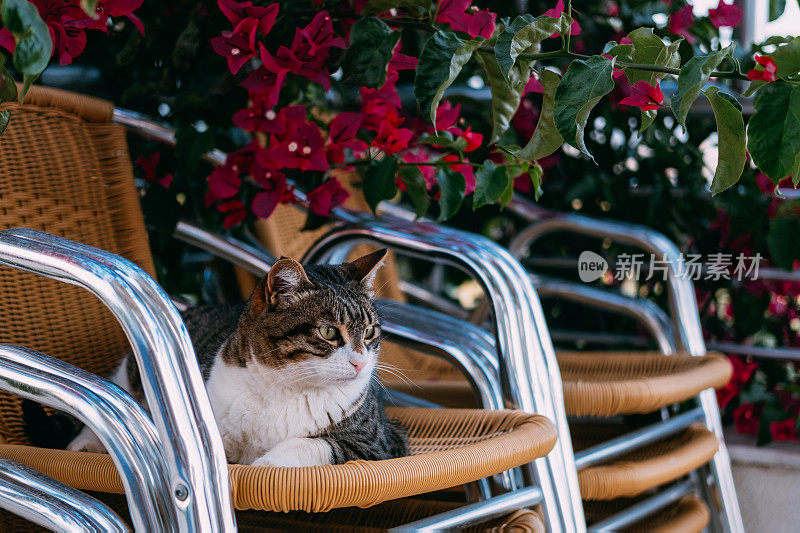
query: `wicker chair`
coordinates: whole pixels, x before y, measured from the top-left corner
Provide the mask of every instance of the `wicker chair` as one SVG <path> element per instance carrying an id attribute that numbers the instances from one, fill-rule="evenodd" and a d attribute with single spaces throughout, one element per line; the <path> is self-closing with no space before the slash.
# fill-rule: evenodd
<path id="1" fill-rule="evenodd" d="M 112 123 L 113 105 L 107 102 L 53 89 L 33 87 L 24 106 L 11 105 L 12 121 L 0 140 L 0 229 L 25 227 L 65 237 L 126 257 L 152 276 L 154 269 L 135 186 L 123 126 Z M 319 513 L 338 508 L 365 507 L 473 482 L 531 462 L 549 453 L 556 441 L 555 426 L 544 417 L 515 411 L 454 410 L 393 408 L 388 413 L 409 428 L 412 456 L 384 461 L 363 461 L 309 468 L 284 468 L 229 465 L 233 505 L 240 510 Z M 97 299 L 83 290 L 3 266 L 0 273 L 0 342 L 28 346 L 98 375 L 108 375 L 128 348 L 126 336 L 113 314 Z M 110 456 L 30 447 L 19 397 L 0 391 L 0 455 L 33 468 L 61 482 L 82 490 L 121 494 L 125 489 Z M 510 518 L 537 530 L 535 513 Z"/>
<path id="2" fill-rule="evenodd" d="M 556 352 L 562 380 L 566 414 L 575 417 L 607 417 L 651 413 L 664 407 L 690 400 L 707 390 L 724 386 L 731 377 L 731 367 L 724 356 L 712 353 L 699 358 L 686 353 L 664 357 L 661 353 L 583 352 Z M 704 418 L 702 412 L 695 410 L 691 419 L 686 417 L 679 430 L 651 427 L 656 434 L 661 431 L 665 438 L 655 443 L 651 437 L 645 446 L 600 462 L 589 460 L 588 456 L 611 439 L 625 440 L 625 435 L 607 433 L 601 439 L 578 425 L 571 428 L 573 445 L 579 465 L 578 476 L 582 498 L 595 505 L 595 518 L 600 501 L 620 510 L 612 500 L 637 496 L 679 479 L 711 461 L 718 451 L 719 440 L 714 433 L 701 425 L 689 425 Z M 393 389 L 450 407 L 476 405 L 474 391 L 461 372 L 446 361 L 400 346 L 393 346 L 384 353 L 384 360 L 402 370 L 408 381 L 389 375 L 384 375 L 384 382 Z M 257 225 L 259 236 L 267 248 L 275 254 L 300 255 L 318 239 L 324 236 L 330 227 L 298 235 L 297 231 L 304 223 L 305 214 L 295 209 L 281 206 L 270 219 Z M 405 301 L 396 265 L 390 261 L 376 286 L 381 287 L 381 295 L 392 300 Z M 652 517 L 668 515 L 678 521 L 682 511 L 692 515 L 694 507 L 673 505 L 665 511 Z M 346 206 L 363 212 L 368 208 L 357 191 L 348 198 Z M 343 174 L 338 177 L 351 189 L 355 186 L 356 175 Z M 707 509 L 698 516 L 711 516 Z M 698 506 L 707 505 L 698 499 Z M 427 300 L 435 307 L 438 302 Z M 355 253 L 364 253 L 360 247 Z"/>

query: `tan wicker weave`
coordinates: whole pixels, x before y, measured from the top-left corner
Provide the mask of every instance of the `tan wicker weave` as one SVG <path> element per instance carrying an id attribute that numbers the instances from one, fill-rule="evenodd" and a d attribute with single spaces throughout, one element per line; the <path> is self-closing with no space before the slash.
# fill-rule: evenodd
<path id="1" fill-rule="evenodd" d="M 388 415 L 409 428 L 412 456 L 382 461 L 355 461 L 344 464 L 301 468 L 257 467 L 246 465 L 229 465 L 234 504 L 237 509 L 320 512 L 342 507 L 368 507 L 385 501 L 434 491 L 474 481 L 530 462 L 549 453 L 557 438 L 553 424 L 547 418 L 515 411 L 452 410 L 388 408 Z M 23 463 L 61 482 L 82 490 L 122 493 L 124 489 L 109 455 L 46 449 L 15 445 L 0 445 L 0 455 Z"/>
<path id="2" fill-rule="evenodd" d="M 609 500 L 626 497 L 634 497 L 648 490 L 678 479 L 708 462 L 716 453 L 719 443 L 716 437 L 702 425 L 693 425 L 683 432 L 626 454 L 607 463 L 588 467 L 578 472 L 582 498 L 586 500 Z M 579 450 L 620 435 L 625 431 L 609 431 L 593 426 L 572 426 L 571 433 L 575 448 Z"/>
<path id="3" fill-rule="evenodd" d="M 152 275 L 154 271 L 123 129 L 110 123 L 113 106 L 107 102 L 65 92 L 33 87 L 29 93 L 24 107 L 9 103 L 13 118 L 0 139 L 0 228 L 27 227 L 63 236 L 117 253 L 137 263 Z M 128 345 L 125 336 L 110 312 L 93 296 L 84 290 L 17 270 L 0 267 L 0 342 L 24 345 L 63 359 L 94 373 L 108 374 Z M 20 412 L 20 399 L 0 391 L 0 440 L 11 443 L 26 443 Z"/>
<path id="4" fill-rule="evenodd" d="M 701 533 L 709 523 L 710 517 L 710 512 L 706 504 L 695 495 L 688 495 L 677 502 L 623 530 L 627 532 L 692 533 Z M 626 499 L 607 502 L 586 502 L 584 507 L 588 523 L 594 523 L 622 511 L 626 508 L 639 502 L 642 498 L 636 499 Z"/>

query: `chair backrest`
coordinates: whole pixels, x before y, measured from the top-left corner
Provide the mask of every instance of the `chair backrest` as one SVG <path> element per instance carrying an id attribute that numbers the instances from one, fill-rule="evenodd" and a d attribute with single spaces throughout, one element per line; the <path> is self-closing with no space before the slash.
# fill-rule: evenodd
<path id="1" fill-rule="evenodd" d="M 0 135 L 0 228 L 25 227 L 52 233 L 116 253 L 135 262 L 151 275 L 155 273 L 132 170 L 124 128 L 111 122 L 113 105 L 106 101 L 58 90 L 33 86 L 23 106 L 10 103 L 11 120 L 7 130 Z M 24 345 L 101 375 L 107 375 L 128 348 L 126 337 L 109 311 L 92 295 L 82 289 L 9 268 L 0 268 L 0 342 Z M 8 443 L 26 443 L 19 397 L 0 392 L 0 438 Z"/>

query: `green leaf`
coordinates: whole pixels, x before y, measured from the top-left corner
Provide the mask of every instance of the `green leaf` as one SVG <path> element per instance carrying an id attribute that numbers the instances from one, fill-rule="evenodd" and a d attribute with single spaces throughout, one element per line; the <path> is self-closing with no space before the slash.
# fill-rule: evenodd
<path id="1" fill-rule="evenodd" d="M 454 138 L 451 132 L 440 132 L 436 135 L 428 135 L 417 140 L 417 143 L 434 145 L 435 146 L 439 146 L 459 151 L 463 151 L 467 146 L 467 140 L 462 137 Z"/>
<path id="2" fill-rule="evenodd" d="M 48 27 L 42 20 L 35 6 L 26 0 L 3 0 L 0 12 L 5 28 L 11 32 L 16 42 L 13 57 L 13 65 L 22 75 L 32 75 L 36 76 L 42 72 L 49 62 L 53 50 L 53 46 Z"/>
<path id="3" fill-rule="evenodd" d="M 629 33 L 628 37 L 633 41 L 629 62 L 640 64 L 650 64 L 671 67 L 676 67 L 680 65 L 680 58 L 678 50 L 682 38 L 667 45 L 661 38 L 654 34 L 652 28 L 639 28 Z M 666 74 L 634 69 L 624 69 L 631 84 L 642 80 L 652 84 L 663 78 Z M 622 61 L 627 61 L 622 57 L 618 57 Z M 618 45 L 616 48 L 627 45 Z"/>
<path id="4" fill-rule="evenodd" d="M 459 172 L 453 170 L 448 167 L 441 167 L 438 172 L 436 178 L 440 192 L 439 206 L 440 204 L 440 214 L 437 220 L 442 221 L 449 219 L 457 213 L 461 205 L 465 194 L 466 184 L 464 176 Z"/>
<path id="5" fill-rule="evenodd" d="M 711 186 L 712 195 L 716 195 L 734 185 L 740 178 L 746 162 L 745 128 L 741 105 L 737 102 L 735 98 L 725 93 L 721 93 L 716 87 L 709 87 L 704 93 L 712 107 L 716 122 L 718 134 L 718 163 Z"/>
<path id="6" fill-rule="evenodd" d="M 93 19 L 97 19 L 98 17 L 96 9 L 97 8 L 98 0 L 80 0 L 80 6 L 83 10 L 89 17 Z"/>
<path id="7" fill-rule="evenodd" d="M 374 17 L 365 17 L 360 19 L 352 26 L 350 34 L 350 46 L 347 51 L 342 64 L 343 68 L 359 86 L 374 88 L 380 88 L 385 82 L 388 69 L 388 64 L 392 57 L 394 49 L 400 38 L 400 31 L 391 29 L 386 23 Z"/>
<path id="8" fill-rule="evenodd" d="M 754 100 L 754 115 L 750 118 L 747 131 L 748 143 L 747 148 L 756 166 L 776 184 L 782 179 L 790 175 L 800 176 L 800 85 L 783 81 L 766 84 L 757 94 Z"/>
<path id="9" fill-rule="evenodd" d="M 565 34 L 569 31 L 572 19 L 563 13 L 558 19 L 545 15 L 535 17 L 529 14 L 519 16 L 499 34 L 494 49 L 498 64 L 503 75 L 508 78 L 509 72 L 514 65 L 518 56 L 524 53 L 528 54 L 538 52 L 540 42 L 556 33 Z"/>
<path id="10" fill-rule="evenodd" d="M 398 159 L 394 157 L 386 157 L 379 161 L 372 161 L 368 167 L 363 179 L 363 193 L 366 201 L 373 213 L 375 212 L 378 205 L 381 201 L 390 199 L 394 197 L 397 191 L 395 180 L 399 164 Z"/>
<path id="11" fill-rule="evenodd" d="M 394 8 L 398 9 L 402 9 L 409 12 L 409 14 L 422 13 L 427 13 L 431 8 L 432 3 L 431 0 L 370 0 L 367 4 L 362 7 L 362 15 L 378 15 Z"/>
<path id="12" fill-rule="evenodd" d="M 30 88 L 39 76 L 39 74 L 32 75 L 30 74 L 24 74 L 23 77 L 23 82 L 22 87 L 19 94 L 19 102 L 23 103 L 26 95 Z"/>
<path id="13" fill-rule="evenodd" d="M 508 175 L 507 167 L 503 165 L 499 166 L 490 160 L 486 160 L 481 167 L 475 171 L 476 186 L 473 199 L 473 210 L 476 210 L 482 206 L 495 203 L 501 198 L 509 187 L 509 183 L 513 185 L 513 181 L 512 177 Z"/>
<path id="14" fill-rule="evenodd" d="M 10 121 L 11 115 L 10 111 L 6 110 L 0 112 L 0 135 L 4 132 L 8 125 Z"/>
<path id="15" fill-rule="evenodd" d="M 543 70 L 538 74 L 543 87 L 543 102 L 536 128 L 531 138 L 525 147 L 514 154 L 521 159 L 530 160 L 537 160 L 553 153 L 562 145 L 564 141 L 554 122 L 554 104 L 556 89 L 560 80 L 558 74 L 548 70 Z"/>
<path id="16" fill-rule="evenodd" d="M 401 167 L 399 173 L 401 180 L 405 186 L 406 192 L 414 206 L 417 218 L 424 217 L 428 210 L 430 201 L 428 194 L 427 185 L 418 166 L 409 166 Z"/>
<path id="17" fill-rule="evenodd" d="M 534 191 L 535 196 L 534 197 L 537 202 L 543 193 L 542 186 L 542 182 L 543 170 L 541 166 L 537 163 L 530 166 L 528 173 L 531 180 Z"/>
<path id="18" fill-rule="evenodd" d="M 594 160 L 585 145 L 583 134 L 590 112 L 603 96 L 609 93 L 615 87 L 611 76 L 613 70 L 612 61 L 602 56 L 593 56 L 586 60 L 574 60 L 571 64 L 556 88 L 555 101 L 554 121 L 558 131 L 567 143 L 575 147 Z"/>
<path id="19" fill-rule="evenodd" d="M 742 96 L 745 97 L 749 97 L 753 95 L 757 90 L 766 84 L 766 82 L 762 80 L 751 80 L 749 86 L 744 92 Z"/>
<path id="20" fill-rule="evenodd" d="M 692 57 L 682 68 L 678 77 L 678 90 L 671 100 L 671 105 L 673 113 L 681 125 L 685 126 L 689 110 L 696 99 L 699 95 L 701 90 L 708 82 L 711 74 L 725 58 L 733 52 L 734 45 L 730 45 L 724 49 L 704 55 Z"/>
<path id="21" fill-rule="evenodd" d="M 603 54 L 613 56 L 617 61 L 632 62 L 633 46 L 632 44 L 617 44 L 614 40 L 606 45 Z"/>
<path id="22" fill-rule="evenodd" d="M 437 108 L 445 90 L 449 87 L 472 56 L 473 51 L 483 43 L 484 39 L 480 38 L 470 41 L 464 41 L 451 32 L 438 31 L 427 40 L 421 52 L 416 72 L 414 91 L 420 112 L 425 119 L 435 125 Z"/>
<path id="23" fill-rule="evenodd" d="M 775 61 L 777 69 L 776 77 L 783 78 L 797 74 L 800 70 L 800 37 L 796 37 L 783 45 L 778 47 L 774 52 L 768 55 Z"/>
<path id="24" fill-rule="evenodd" d="M 520 59 L 510 71 L 508 77 L 503 75 L 495 54 L 481 49 L 477 53 L 485 72 L 491 89 L 492 132 L 489 143 L 494 143 L 503 135 L 510 125 L 511 120 L 518 109 L 525 85 L 530 77 L 530 61 Z"/>
<path id="25" fill-rule="evenodd" d="M 770 254 L 776 265 L 787 270 L 791 270 L 796 259 L 800 258 L 800 240 L 797 238 L 800 233 L 800 223 L 796 218 L 781 217 L 770 220 L 770 225 L 766 240 Z"/>
<path id="26" fill-rule="evenodd" d="M 638 133 L 639 137 L 653 122 L 657 116 L 657 110 L 641 110 L 640 128 Z"/>
<path id="27" fill-rule="evenodd" d="M 14 101 L 17 99 L 18 95 L 17 87 L 15 81 L 12 76 L 3 65 L 0 65 L 0 103 L 5 102 Z"/>

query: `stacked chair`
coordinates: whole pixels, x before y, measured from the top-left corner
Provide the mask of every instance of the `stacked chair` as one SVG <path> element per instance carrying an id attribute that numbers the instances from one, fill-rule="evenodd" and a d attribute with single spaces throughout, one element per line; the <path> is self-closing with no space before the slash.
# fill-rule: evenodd
<path id="1" fill-rule="evenodd" d="M 647 302 L 637 301 L 576 284 L 548 281 L 532 276 L 533 284 L 546 296 L 566 297 L 595 307 L 620 311 L 643 321 L 662 349 L 658 352 L 558 352 L 557 359 L 562 381 L 565 411 L 575 422 L 570 428 L 580 489 L 590 530 L 615 530 L 626 527 L 702 531 L 709 523 L 714 531 L 741 531 L 741 523 L 713 389 L 725 385 L 732 375 L 730 365 L 722 355 L 705 353 L 704 345 L 694 332 L 698 319 L 694 300 L 683 301 L 694 292 L 676 274 L 679 262 L 670 274 L 678 316 L 673 328 L 665 314 Z M 449 406 L 477 404 L 486 407 L 478 390 L 449 363 L 414 351 L 405 346 L 394 346 L 383 358 L 405 373 L 406 380 L 389 375 L 383 380 L 389 387 Z M 351 212 L 339 215 L 350 223 L 325 234 L 325 228 L 297 239 L 297 229 L 303 226 L 304 215 L 292 208 L 282 208 L 258 228 L 260 238 L 274 254 L 296 255 L 309 246 L 308 260 L 342 259 L 352 244 L 365 240 L 387 245 L 388 239 L 378 240 L 357 228 L 368 223 Z M 519 234 L 510 251 L 519 258 L 539 236 L 558 229 L 590 228 L 586 231 L 603 238 L 618 236 L 629 243 L 632 235 L 646 235 L 647 248 L 678 262 L 679 254 L 669 241 L 647 229 L 583 219 L 569 223 L 517 198 L 512 207 L 535 224 Z M 438 295 L 399 280 L 391 262 L 382 284 L 383 295 L 402 302 L 408 295 L 443 311 L 451 310 Z M 664 420 L 630 431 L 625 424 L 600 423 L 659 411 Z M 697 402 L 699 406 L 679 414 L 666 408 L 682 402 Z M 358 194 L 352 194 L 348 207 L 361 212 L 366 209 Z M 408 213 L 386 204 L 383 210 L 404 218 Z M 538 331 L 543 345 L 551 344 L 545 327 Z"/>
<path id="2" fill-rule="evenodd" d="M 12 106 L 12 121 L 0 140 L 0 228 L 0 293 L 0 417 L 0 508 L 51 529 L 81 528 L 122 531 L 131 525 L 141 531 L 232 531 L 237 520 L 242 530 L 315 524 L 323 529 L 363 527 L 448 528 L 467 526 L 542 529 L 542 518 L 556 529 L 574 530 L 580 522 L 567 498 L 578 479 L 570 471 L 553 422 L 535 411 L 552 417 L 562 410 L 547 381 L 504 379 L 521 401 L 507 403 L 525 410 L 506 410 L 497 375 L 517 375 L 505 366 L 538 340 L 528 315 L 521 315 L 495 298 L 501 355 L 489 354 L 495 341 L 471 324 L 457 323 L 431 310 L 423 315 L 401 306 L 383 325 L 394 341 L 448 359 L 481 390 L 494 409 L 388 408 L 388 414 L 409 428 L 411 457 L 304 468 L 228 466 L 190 342 L 175 306 L 152 279 L 154 273 L 122 124 L 170 143 L 175 139 L 169 131 L 115 110 L 110 103 L 61 91 L 33 87 L 24 106 Z M 448 229 L 405 225 L 405 231 L 395 228 L 391 237 L 419 253 L 433 248 L 454 263 L 466 264 L 488 285 L 513 301 L 512 283 L 531 289 L 521 266 L 495 245 Z M 40 448 L 29 445 L 40 410 L 23 398 L 72 414 L 94 429 L 110 454 L 97 454 Z M 185 223 L 179 226 L 176 236 L 262 276 L 273 260 L 267 255 Z M 126 392 L 103 379 L 130 346 L 138 362 L 151 418 Z M 475 496 L 466 503 L 445 489 L 466 485 Z M 3 514 L 5 530 L 21 530 L 26 525 L 10 514 Z M 525 509 L 540 504 L 543 515 Z M 500 260 L 484 261 L 495 252 Z"/>

